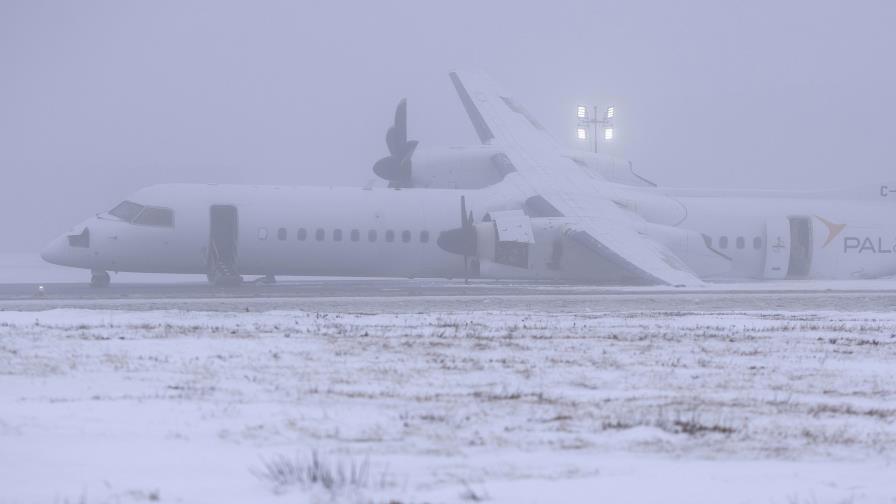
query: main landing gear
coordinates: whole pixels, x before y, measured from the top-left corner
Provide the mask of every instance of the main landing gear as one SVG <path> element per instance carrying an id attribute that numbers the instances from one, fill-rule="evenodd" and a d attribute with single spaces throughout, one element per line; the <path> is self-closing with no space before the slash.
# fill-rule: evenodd
<path id="1" fill-rule="evenodd" d="M 103 270 L 92 270 L 91 275 L 90 286 L 94 288 L 100 288 L 109 287 L 111 280 L 111 278 L 108 272 Z"/>

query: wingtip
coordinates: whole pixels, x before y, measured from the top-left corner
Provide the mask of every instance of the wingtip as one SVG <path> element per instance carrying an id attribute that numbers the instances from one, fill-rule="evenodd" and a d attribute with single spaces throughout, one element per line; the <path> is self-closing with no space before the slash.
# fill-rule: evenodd
<path id="1" fill-rule="evenodd" d="M 488 73 L 484 71 L 478 69 L 468 68 L 456 68 L 449 71 L 449 77 L 453 80 L 466 80 L 474 78 L 488 78 Z"/>
<path id="2" fill-rule="evenodd" d="M 451 71 L 449 75 L 455 89 L 482 144 L 489 144 L 494 138 L 494 134 L 489 127 L 471 96 L 466 86 L 456 71 Z"/>

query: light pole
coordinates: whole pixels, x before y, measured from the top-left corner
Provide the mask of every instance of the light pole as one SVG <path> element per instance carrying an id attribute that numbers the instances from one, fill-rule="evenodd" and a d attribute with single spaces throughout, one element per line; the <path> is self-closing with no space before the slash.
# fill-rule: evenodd
<path id="1" fill-rule="evenodd" d="M 576 132 L 577 139 L 581 141 L 587 141 L 589 136 L 589 128 L 591 131 L 591 136 L 593 139 L 593 149 L 596 154 L 598 151 L 598 129 L 603 127 L 603 139 L 610 142 L 614 137 L 613 119 L 615 115 L 615 106 L 608 106 L 603 117 L 598 116 L 598 106 L 592 106 L 592 112 L 589 118 L 589 111 L 587 106 L 579 105 L 576 112 L 578 120 L 578 124 Z"/>

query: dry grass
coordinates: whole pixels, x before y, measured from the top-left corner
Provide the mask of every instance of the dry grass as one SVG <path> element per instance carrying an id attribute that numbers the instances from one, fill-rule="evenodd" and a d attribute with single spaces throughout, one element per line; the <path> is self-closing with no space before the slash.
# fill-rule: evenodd
<path id="1" fill-rule="evenodd" d="M 258 478 L 272 485 L 274 491 L 280 493 L 291 487 L 298 487 L 304 490 L 322 489 L 334 495 L 347 492 L 355 492 L 370 488 L 385 489 L 393 485 L 392 478 L 386 467 L 373 478 L 368 456 L 359 461 L 353 459 L 332 461 L 320 455 L 317 450 L 311 450 L 309 456 L 298 455 L 291 457 L 280 454 L 261 460 L 261 468 L 251 468 L 250 472 Z"/>

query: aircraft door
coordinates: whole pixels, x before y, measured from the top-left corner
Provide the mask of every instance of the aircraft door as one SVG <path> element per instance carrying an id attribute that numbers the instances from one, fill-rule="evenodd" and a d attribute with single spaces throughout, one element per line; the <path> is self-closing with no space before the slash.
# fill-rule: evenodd
<path id="1" fill-rule="evenodd" d="M 217 284 L 234 284 L 242 282 L 237 270 L 238 242 L 238 216 L 237 207 L 230 205 L 212 205 L 210 209 L 209 243 L 208 250 L 208 276 L 210 281 Z"/>
<path id="2" fill-rule="evenodd" d="M 790 242 L 791 238 L 790 221 L 786 218 L 770 218 L 766 222 L 765 242 L 766 246 L 763 273 L 763 278 L 770 279 L 782 279 L 787 277 L 790 260 Z"/>
<path id="3" fill-rule="evenodd" d="M 812 223 L 810 217 L 789 217 L 790 233 L 790 253 L 787 276 L 790 278 L 807 278 L 811 269 L 813 244 Z"/>

